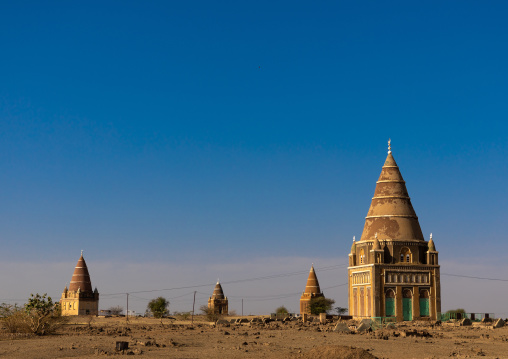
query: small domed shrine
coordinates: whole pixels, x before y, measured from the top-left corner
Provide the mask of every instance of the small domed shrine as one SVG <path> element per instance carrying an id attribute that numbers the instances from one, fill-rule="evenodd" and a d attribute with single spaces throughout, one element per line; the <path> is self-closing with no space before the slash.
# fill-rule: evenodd
<path id="1" fill-rule="evenodd" d="M 83 251 L 81 254 L 76 266 L 70 283 L 69 288 L 65 287 L 60 300 L 62 315 L 98 315 L 99 294 L 97 288 L 93 291 L 89 273 L 83 255 Z"/>
<path id="2" fill-rule="evenodd" d="M 305 290 L 302 294 L 300 301 L 300 314 L 311 314 L 310 305 L 311 298 L 324 297 L 324 294 L 321 292 L 318 280 L 313 266 L 312 264 L 310 271 L 305 289 Z"/>
<path id="3" fill-rule="evenodd" d="M 215 286 L 213 293 L 211 297 L 209 297 L 208 304 L 208 308 L 212 310 L 214 314 L 228 315 L 228 300 L 225 296 L 221 285 L 218 280 Z"/>
<path id="4" fill-rule="evenodd" d="M 440 281 L 440 267 L 438 263 L 438 255 L 431 233 L 429 241 L 425 241 L 402 176 L 392 154 L 389 140 L 388 155 L 382 168 L 365 222 L 364 228 L 360 241 L 353 240 L 349 261 L 348 273 L 349 285 L 349 314 L 356 318 L 369 317 L 392 317 L 398 321 L 404 321 L 427 318 L 436 320 L 441 310 Z"/>

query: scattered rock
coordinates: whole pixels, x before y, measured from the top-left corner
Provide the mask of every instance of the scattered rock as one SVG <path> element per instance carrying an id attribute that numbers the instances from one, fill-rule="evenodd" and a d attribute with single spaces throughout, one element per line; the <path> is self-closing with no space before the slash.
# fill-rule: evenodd
<path id="1" fill-rule="evenodd" d="M 335 332 L 344 333 L 350 333 L 351 331 L 346 323 L 342 322 L 338 322 L 333 331 Z"/>
<path id="2" fill-rule="evenodd" d="M 505 322 L 501 319 L 499 319 L 495 321 L 493 325 L 493 328 L 500 328 L 504 326 L 505 324 Z"/>
<path id="3" fill-rule="evenodd" d="M 324 359 L 376 359 L 376 357 L 364 349 L 345 346 L 333 345 L 328 346 L 323 346 L 314 348 L 298 357 L 305 359 L 313 359 L 317 358 Z"/>
<path id="4" fill-rule="evenodd" d="M 359 333 L 362 333 L 367 331 L 371 331 L 371 325 L 363 322 L 357 327 L 356 331 Z"/>
<path id="5" fill-rule="evenodd" d="M 472 324 L 471 320 L 469 318 L 465 318 L 460 321 L 460 326 L 471 326 Z"/>

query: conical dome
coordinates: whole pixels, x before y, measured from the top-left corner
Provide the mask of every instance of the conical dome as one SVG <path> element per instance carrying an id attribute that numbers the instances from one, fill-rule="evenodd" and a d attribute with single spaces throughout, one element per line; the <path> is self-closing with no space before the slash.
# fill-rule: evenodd
<path id="1" fill-rule="evenodd" d="M 321 292 L 318 280 L 313 266 L 312 266 L 310 270 L 310 271 L 305 289 L 305 293 L 313 294 L 317 294 L 321 293 Z"/>
<path id="2" fill-rule="evenodd" d="M 361 240 L 374 240 L 376 232 L 380 239 L 407 240 L 424 240 L 422 232 L 417 217 L 410 200 L 404 181 L 393 156 L 390 150 L 384 164 L 379 178 L 377 182 L 375 192 L 367 215 Z"/>
<path id="3" fill-rule="evenodd" d="M 77 291 L 79 287 L 81 292 L 92 292 L 92 287 L 89 273 L 84 259 L 82 254 L 81 254 L 74 271 L 69 287 L 69 291 Z"/>
<path id="4" fill-rule="evenodd" d="M 213 299 L 224 299 L 225 297 L 223 291 L 223 290 L 219 281 L 218 280 L 214 288 L 214 290 L 212 296 Z"/>
<path id="5" fill-rule="evenodd" d="M 432 238 L 431 238 L 428 243 L 428 249 L 429 251 L 433 251 L 435 252 L 436 250 L 434 242 Z"/>

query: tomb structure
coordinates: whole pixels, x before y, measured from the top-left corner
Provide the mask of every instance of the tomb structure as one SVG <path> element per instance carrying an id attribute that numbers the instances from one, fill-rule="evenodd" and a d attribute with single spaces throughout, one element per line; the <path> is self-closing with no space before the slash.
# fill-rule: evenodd
<path id="1" fill-rule="evenodd" d="M 98 315 L 99 293 L 97 289 L 93 290 L 87 266 L 83 256 L 83 250 L 74 271 L 69 287 L 66 286 L 62 294 L 60 301 L 62 315 Z"/>
<path id="2" fill-rule="evenodd" d="M 212 310 L 214 314 L 224 315 L 228 315 L 228 300 L 225 296 L 221 285 L 218 280 L 215 286 L 213 293 L 211 297 L 209 297 L 208 304 L 208 308 Z"/>
<path id="3" fill-rule="evenodd" d="M 382 168 L 365 222 L 363 233 L 359 242 L 354 239 L 349 256 L 348 279 L 348 288 L 349 314 L 356 318 L 390 317 L 397 321 L 408 321 L 418 319 L 436 319 L 441 310 L 440 277 L 440 267 L 438 261 L 438 255 L 431 233 L 429 241 L 425 241 L 418 219 L 414 210 L 403 179 L 392 153 L 389 140 L 388 155 Z"/>
<path id="4" fill-rule="evenodd" d="M 305 290 L 302 294 L 300 301 L 300 314 L 311 314 L 310 303 L 311 299 L 319 297 L 324 297 L 324 295 L 321 291 L 317 277 L 313 266 L 312 264 L 310 271 L 305 289 Z"/>

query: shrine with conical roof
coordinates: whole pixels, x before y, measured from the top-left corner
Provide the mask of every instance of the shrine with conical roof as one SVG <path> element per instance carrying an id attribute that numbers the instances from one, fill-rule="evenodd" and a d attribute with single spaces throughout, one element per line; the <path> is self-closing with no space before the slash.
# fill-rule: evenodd
<path id="1" fill-rule="evenodd" d="M 81 251 L 81 255 L 77 263 L 68 288 L 66 286 L 62 294 L 60 301 L 62 315 L 98 315 L 99 294 L 97 288 L 93 290 L 87 266 Z"/>
<path id="2" fill-rule="evenodd" d="M 392 153 L 389 140 L 388 155 L 382 168 L 365 222 L 361 240 L 353 242 L 349 256 L 348 276 L 349 280 L 349 314 L 356 318 L 369 317 L 390 317 L 398 321 L 421 319 L 436 319 L 441 310 L 440 285 L 440 267 L 438 263 L 438 255 L 431 233 L 429 241 L 425 241 L 417 216 L 414 210 L 403 179 Z"/>
<path id="3" fill-rule="evenodd" d="M 208 304 L 208 308 L 212 310 L 213 314 L 228 315 L 228 300 L 225 296 L 221 285 L 219 279 L 214 288 L 213 295 L 209 297 Z"/>
<path id="4" fill-rule="evenodd" d="M 302 294 L 300 301 L 300 314 L 311 314 L 310 303 L 311 299 L 319 297 L 324 297 L 324 295 L 321 291 L 317 277 L 313 266 L 312 264 L 309 274 L 306 285 L 305 290 Z"/>

